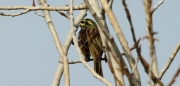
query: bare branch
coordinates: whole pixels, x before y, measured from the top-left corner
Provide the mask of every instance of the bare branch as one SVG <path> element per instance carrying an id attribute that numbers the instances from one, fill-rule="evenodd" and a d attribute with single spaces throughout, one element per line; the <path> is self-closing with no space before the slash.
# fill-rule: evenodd
<path id="1" fill-rule="evenodd" d="M 178 69 L 179 70 L 177 70 L 172 79 L 167 86 L 173 86 L 171 85 L 175 82 L 175 78 L 178 77 L 179 73 L 180 75 L 180 65 Z"/>
<path id="2" fill-rule="evenodd" d="M 72 34 L 72 30 L 74 29 L 70 29 L 70 30 L 67 37 L 65 43 L 64 42 L 65 50 L 66 51 L 68 51 L 69 48 L 71 43 L 73 42 L 72 39 L 73 41 Z M 87 9 L 83 10 L 81 10 L 78 16 L 75 21 L 75 25 L 76 27 L 78 23 L 79 25 L 80 20 L 82 20 L 87 14 Z M 78 28 L 75 28 L 75 32 L 76 32 Z M 67 53 L 66 52 L 66 54 L 67 54 Z"/>
<path id="3" fill-rule="evenodd" d="M 138 44 L 140 40 L 140 38 L 138 42 L 136 42 L 136 38 L 133 25 L 132 22 L 130 13 L 125 1 L 126 0 L 122 0 L 122 3 L 124 7 L 128 21 L 129 21 L 131 31 L 134 43 L 135 43 L 134 46 L 135 49 L 136 47 L 136 51 L 138 55 L 137 58 L 136 63 L 133 69 L 132 70 L 132 75 L 137 67 L 138 61 L 139 63 L 140 52 L 138 48 Z"/>
<path id="4" fill-rule="evenodd" d="M 128 21 L 129 21 L 131 31 L 134 43 L 135 43 L 136 53 L 137 51 L 138 56 L 140 56 L 140 53 L 138 47 L 138 43 L 136 42 L 136 38 L 133 25 L 132 22 L 130 13 L 125 1 L 126 0 L 122 0 L 122 3 L 124 7 Z"/>
<path id="5" fill-rule="evenodd" d="M 130 65 L 131 71 L 133 67 L 134 68 L 135 65 L 135 61 L 133 56 L 131 52 L 130 51 L 128 44 L 124 36 L 119 24 L 118 23 L 118 22 L 111 8 L 107 7 L 108 5 L 106 0 L 100 0 L 101 3 L 110 21 L 114 29 L 114 31 L 115 31 L 119 41 L 120 42 L 125 54 L 127 57 L 128 61 Z M 135 74 L 133 74 L 137 77 L 136 78 L 140 83 L 140 79 L 138 70 L 135 70 Z"/>
<path id="6" fill-rule="evenodd" d="M 94 71 L 91 67 L 92 66 L 89 66 L 83 58 L 81 54 L 80 54 L 80 49 L 78 49 L 79 53 L 78 51 L 79 55 L 81 55 L 80 58 L 80 60 L 83 64 L 93 75 L 95 77 L 104 83 L 108 86 L 113 86 L 111 83 L 104 78 L 102 77 Z M 76 49 L 78 47 L 77 45 Z"/>
<path id="7" fill-rule="evenodd" d="M 151 73 L 152 75 L 151 70 L 155 75 L 157 77 L 159 77 L 159 72 L 158 67 L 156 54 L 155 49 L 154 43 L 153 32 L 154 34 L 153 29 L 153 24 L 152 15 L 151 8 L 152 4 L 152 0 L 146 0 L 148 1 L 144 0 L 143 1 L 144 7 L 146 15 L 147 30 L 145 31 L 147 31 L 147 35 L 149 47 L 149 49 L 150 53 L 149 51 L 150 57 L 150 66 L 149 71 L 148 84 L 151 85 Z"/>
<path id="8" fill-rule="evenodd" d="M 62 59 L 64 65 L 64 69 L 65 83 L 66 86 L 70 86 L 68 85 L 69 83 L 69 70 L 68 63 L 68 59 L 61 45 L 61 43 L 59 39 L 56 31 L 50 16 L 49 12 L 46 10 L 44 10 L 42 11 L 44 16 L 46 16 L 44 18 L 51 32 L 55 42 L 55 44 L 60 55 Z M 42 5 L 46 7 L 47 5 L 47 4 L 46 0 L 42 0 Z M 53 86 L 58 86 L 59 85 L 58 81 L 57 83 L 52 83 Z M 55 77 L 55 78 L 53 79 L 58 80 L 56 76 Z"/>
<path id="9" fill-rule="evenodd" d="M 33 10 L 35 11 L 33 12 L 39 16 L 44 17 L 44 15 L 38 13 L 37 10 Z M 34 0 L 33 0 L 32 5 L 34 7 L 36 7 L 35 2 Z"/>
<path id="10" fill-rule="evenodd" d="M 163 68 L 160 73 L 159 79 L 161 80 L 164 74 L 167 70 L 171 64 L 175 57 L 177 53 L 180 49 L 180 42 L 179 42 L 173 51 L 171 55 Z"/>
<path id="11" fill-rule="evenodd" d="M 135 67 L 133 68 L 132 73 L 133 74 L 135 69 L 136 69 L 137 66 L 139 61 L 139 56 L 137 56 L 136 61 Z M 141 46 L 138 47 L 140 48 L 138 48 L 141 54 Z"/>
<path id="12" fill-rule="evenodd" d="M 64 12 L 58 12 L 57 10 L 58 13 L 66 18 L 68 18 L 70 20 L 69 16 L 63 13 Z"/>
<path id="13" fill-rule="evenodd" d="M 75 61 L 70 61 L 69 64 L 73 64 L 80 63 L 82 62 L 79 60 Z"/>
<path id="14" fill-rule="evenodd" d="M 142 56 L 140 56 L 140 60 L 145 70 L 145 71 L 147 74 L 151 73 L 151 77 L 150 77 L 155 84 L 158 84 L 158 86 L 164 86 L 162 82 L 156 77 L 152 71 L 149 71 L 149 67 L 150 68 L 148 63 L 146 61 Z"/>
<path id="15" fill-rule="evenodd" d="M 109 0 L 108 7 L 111 8 L 112 8 L 112 5 L 114 0 Z"/>
<path id="16" fill-rule="evenodd" d="M 117 71 L 113 67 L 111 62 L 112 62 L 107 60 L 108 61 L 108 66 L 109 66 L 111 73 L 113 74 L 114 78 L 117 81 L 118 85 L 122 86 L 122 84 L 120 80 L 119 81 L 114 71 Z M 112 57 L 115 58 L 115 57 Z M 114 55 L 113 55 L 114 56 Z"/>
<path id="17" fill-rule="evenodd" d="M 12 16 L 13 17 L 25 14 L 31 11 L 28 9 L 25 10 L 25 11 L 15 14 L 6 14 L 2 12 L 0 12 L 0 15 L 5 16 Z"/>
<path id="18" fill-rule="evenodd" d="M 113 37 L 109 34 L 107 29 L 106 27 L 106 23 L 105 23 L 103 18 L 105 18 L 101 15 L 100 10 L 101 9 L 97 7 L 99 6 L 96 6 L 97 5 L 96 0 L 92 0 L 88 1 L 89 0 L 84 0 L 84 1 L 88 8 L 90 12 L 96 21 L 98 26 L 99 31 L 102 38 L 103 44 L 104 47 L 105 45 L 106 49 L 108 44 L 111 49 L 112 51 L 113 49 L 113 54 L 110 53 L 109 52 L 108 48 L 106 53 L 105 51 L 107 57 L 109 61 L 113 61 L 110 63 L 114 63 L 112 65 L 115 70 L 116 70 L 115 73 L 118 79 L 119 82 L 120 80 L 122 84 L 125 85 L 123 77 L 123 70 L 122 72 L 123 65 L 119 65 L 118 63 L 119 63 L 117 58 L 122 58 L 122 57 L 118 48 L 117 47 L 117 46 L 114 41 Z M 112 55 L 115 55 L 116 58 L 112 58 L 111 59 Z M 116 84 L 120 83 L 116 81 Z M 95 3 L 95 6 L 94 5 Z M 95 8 L 96 7 L 98 8 Z"/>
<path id="19" fill-rule="evenodd" d="M 29 11 L 40 10 L 54 11 L 68 11 L 71 9 L 67 6 L 61 6 L 57 7 L 53 6 L 38 6 L 34 7 L 28 6 L 0 6 L 0 10 L 16 10 L 25 9 L 29 9 Z M 82 5 L 74 6 L 73 5 L 73 10 L 80 10 L 87 9 L 85 4 L 80 4 Z"/>
<path id="20" fill-rule="evenodd" d="M 62 77 L 63 69 L 64 68 L 63 63 L 61 57 L 59 60 L 58 67 L 56 71 L 54 77 L 55 75 L 53 82 L 51 82 L 57 84 L 54 86 L 59 86 L 61 77 Z M 68 51 L 70 46 L 72 42 L 72 28 L 69 32 L 65 42 L 64 45 L 63 49 L 66 55 L 68 54 Z M 87 12 L 87 9 L 83 10 L 81 10 L 75 22 L 75 26 L 76 25 L 80 22 L 80 20 L 84 18 Z M 75 28 L 75 31 L 77 31 L 77 28 Z"/>
<path id="21" fill-rule="evenodd" d="M 164 0 L 162 0 L 153 8 L 152 13 L 162 4 L 163 4 Z"/>

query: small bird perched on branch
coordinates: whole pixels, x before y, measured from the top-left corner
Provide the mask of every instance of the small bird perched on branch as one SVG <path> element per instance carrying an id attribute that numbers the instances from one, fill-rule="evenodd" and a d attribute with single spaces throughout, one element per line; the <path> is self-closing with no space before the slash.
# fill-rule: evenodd
<path id="1" fill-rule="evenodd" d="M 86 61 L 90 61 L 90 56 L 92 56 L 94 61 L 94 69 L 96 72 L 97 73 L 101 76 L 103 77 L 103 75 L 101 63 L 101 59 L 103 52 L 103 47 L 101 38 L 99 33 L 98 28 L 96 24 L 93 20 L 89 19 L 83 19 L 82 21 L 81 19 L 79 26 L 80 24 L 81 30 L 79 31 L 78 38 L 78 44 L 81 50 L 81 52 L 84 56 Z"/>

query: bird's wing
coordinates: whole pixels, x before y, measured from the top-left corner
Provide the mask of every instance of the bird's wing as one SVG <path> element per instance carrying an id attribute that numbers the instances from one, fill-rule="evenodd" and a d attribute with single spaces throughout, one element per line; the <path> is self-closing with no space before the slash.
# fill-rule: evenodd
<path id="1" fill-rule="evenodd" d="M 101 51 L 102 47 L 102 42 L 101 37 L 97 28 L 89 28 L 91 29 L 87 29 L 86 32 L 88 44 L 91 44 L 92 42 L 96 44 L 97 44 L 97 45 L 100 49 Z"/>
<path id="2" fill-rule="evenodd" d="M 83 29 L 79 31 L 78 38 L 78 45 L 80 48 L 81 52 L 84 56 L 86 61 L 89 61 L 90 59 L 90 55 L 88 43 L 87 41 L 86 30 L 83 30 Z"/>
<path id="3" fill-rule="evenodd" d="M 87 29 L 86 33 L 87 35 L 89 47 L 90 52 L 92 57 L 93 57 L 94 63 L 94 69 L 99 75 L 103 77 L 102 65 L 101 64 L 101 59 L 103 51 L 102 46 L 102 42 L 99 32 L 97 28 L 89 28 L 91 29 Z"/>

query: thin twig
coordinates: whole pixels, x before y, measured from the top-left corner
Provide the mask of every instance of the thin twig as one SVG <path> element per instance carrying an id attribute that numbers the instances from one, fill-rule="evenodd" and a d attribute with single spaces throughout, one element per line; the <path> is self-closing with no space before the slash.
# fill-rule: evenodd
<path id="1" fill-rule="evenodd" d="M 12 16 L 13 17 L 22 15 L 27 13 L 31 11 L 28 9 L 25 10 L 25 11 L 15 14 L 6 14 L 2 12 L 0 12 L 0 15 L 5 16 Z"/>
<path id="2" fill-rule="evenodd" d="M 178 77 L 178 76 L 180 72 L 180 65 L 179 67 L 171 80 L 167 86 L 173 86 L 171 85 L 175 82 L 175 78 Z"/>
<path id="3" fill-rule="evenodd" d="M 171 55 L 163 68 L 160 73 L 159 79 L 161 80 L 164 74 L 167 70 L 171 64 L 179 50 L 180 50 L 180 42 L 179 42 L 173 51 Z"/>
<path id="4" fill-rule="evenodd" d="M 131 52 L 133 50 L 136 49 L 136 44 L 134 44 L 130 49 Z M 141 38 L 141 37 L 137 40 L 137 41 L 138 46 Z M 122 53 L 122 55 L 125 55 L 125 53 Z"/>
<path id="5" fill-rule="evenodd" d="M 162 0 L 153 8 L 152 13 L 162 4 L 163 4 L 164 0 Z"/>
<path id="6" fill-rule="evenodd" d="M 111 8 L 112 8 L 112 5 L 114 0 L 109 0 L 108 7 Z"/>
<path id="7" fill-rule="evenodd" d="M 44 17 L 44 15 L 38 13 L 37 10 L 33 10 L 35 11 L 33 12 L 39 16 Z M 36 7 L 35 2 L 34 0 L 33 0 L 32 5 L 34 7 Z"/>
<path id="8" fill-rule="evenodd" d="M 134 28 L 132 22 L 130 13 L 125 1 L 126 0 L 122 0 L 122 3 L 124 7 L 128 21 L 129 21 L 131 31 L 134 43 L 136 48 L 136 53 L 137 51 L 138 56 L 140 56 L 140 53 L 138 47 L 138 43 L 136 41 L 136 36 L 134 30 Z"/>
<path id="9" fill-rule="evenodd" d="M 140 60 L 144 68 L 146 73 L 149 74 L 151 74 L 151 77 L 150 77 L 152 81 L 156 84 L 158 84 L 158 86 L 164 86 L 162 82 L 156 77 L 152 71 L 149 71 L 149 67 L 150 68 L 148 63 L 146 61 L 142 56 L 140 56 Z"/>
<path id="10" fill-rule="evenodd" d="M 78 60 L 76 61 L 70 61 L 67 63 L 72 64 L 80 63 L 82 62 Z M 105 63 L 107 59 L 105 58 L 101 58 L 101 61 L 105 61 Z M 87 62 L 93 61 L 93 59 L 91 59 Z M 59 61 L 59 63 L 64 63 L 61 61 Z"/>
<path id="11" fill-rule="evenodd" d="M 133 68 L 132 73 L 133 74 L 135 69 L 136 69 L 137 66 L 140 58 L 138 57 L 140 56 L 137 56 L 136 61 L 135 67 Z M 141 54 L 141 44 L 138 49 L 139 49 L 139 50 Z"/>

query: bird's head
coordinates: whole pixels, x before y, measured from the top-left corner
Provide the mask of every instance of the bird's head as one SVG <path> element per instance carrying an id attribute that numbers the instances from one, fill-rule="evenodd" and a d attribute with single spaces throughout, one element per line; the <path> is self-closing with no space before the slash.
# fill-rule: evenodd
<path id="1" fill-rule="evenodd" d="M 81 28 L 82 29 L 90 28 L 93 27 L 97 27 L 96 23 L 94 21 L 90 19 L 82 19 L 79 24 L 79 25 Z"/>

